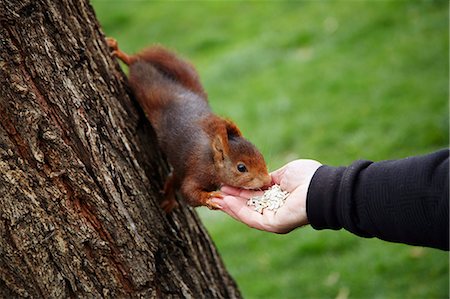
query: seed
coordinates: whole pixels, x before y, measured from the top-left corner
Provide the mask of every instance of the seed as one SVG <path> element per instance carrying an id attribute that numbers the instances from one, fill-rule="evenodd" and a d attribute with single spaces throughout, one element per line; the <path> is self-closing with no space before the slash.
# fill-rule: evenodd
<path id="1" fill-rule="evenodd" d="M 286 199 L 290 193 L 281 189 L 279 185 L 275 184 L 265 191 L 263 195 L 250 198 L 247 202 L 247 206 L 254 206 L 254 210 L 262 214 L 265 208 L 266 208 L 275 212 L 284 204 Z"/>

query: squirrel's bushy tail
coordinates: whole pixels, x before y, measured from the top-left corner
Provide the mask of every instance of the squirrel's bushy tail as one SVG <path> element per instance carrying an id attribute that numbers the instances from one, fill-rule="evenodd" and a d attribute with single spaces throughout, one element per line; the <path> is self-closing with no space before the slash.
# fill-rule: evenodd
<path id="1" fill-rule="evenodd" d="M 161 46 L 157 45 L 151 47 L 135 55 L 129 55 L 119 49 L 117 41 L 112 38 L 106 38 L 108 45 L 113 51 L 113 55 L 121 60 L 130 67 L 137 62 L 142 61 L 149 63 L 165 76 L 181 85 L 185 88 L 197 94 L 206 100 L 207 99 L 207 95 L 202 86 L 197 72 L 193 65 L 187 61 L 179 58 L 176 54 Z"/>
<path id="2" fill-rule="evenodd" d="M 199 76 L 193 65 L 187 61 L 181 59 L 172 52 L 161 46 L 153 46 L 136 55 L 137 59 L 135 60 L 143 60 L 151 64 L 166 76 L 182 85 L 182 86 L 206 99 L 206 94 L 200 82 Z"/>

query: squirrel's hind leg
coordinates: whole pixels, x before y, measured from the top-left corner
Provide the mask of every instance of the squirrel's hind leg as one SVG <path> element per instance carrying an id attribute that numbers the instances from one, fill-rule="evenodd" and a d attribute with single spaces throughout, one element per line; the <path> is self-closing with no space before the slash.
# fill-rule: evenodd
<path id="1" fill-rule="evenodd" d="M 160 203 L 161 207 L 166 213 L 170 213 L 174 208 L 178 207 L 178 203 L 175 198 L 176 180 L 176 179 L 173 173 L 170 173 L 166 179 L 164 186 L 164 198 L 162 202 Z"/>
<path id="2" fill-rule="evenodd" d="M 132 56 L 130 56 L 122 51 L 118 48 L 118 41 L 113 38 L 106 38 L 107 43 L 109 47 L 113 50 L 112 55 L 118 58 L 122 61 L 127 65 L 130 65 L 133 61 Z"/>

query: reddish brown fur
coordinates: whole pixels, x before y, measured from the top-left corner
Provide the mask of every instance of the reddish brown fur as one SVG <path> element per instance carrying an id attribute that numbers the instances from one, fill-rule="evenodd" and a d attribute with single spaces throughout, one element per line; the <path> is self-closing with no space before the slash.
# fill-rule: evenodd
<path id="1" fill-rule="evenodd" d="M 163 73 L 179 83 L 189 90 L 200 95 L 206 99 L 206 94 L 199 80 L 199 76 L 194 67 L 189 62 L 181 60 L 173 53 L 160 46 L 153 46 L 136 55 L 141 59 L 150 63 Z"/>
<path id="2" fill-rule="evenodd" d="M 212 113 L 208 104 L 206 94 L 199 80 L 199 76 L 194 68 L 190 63 L 180 59 L 174 54 L 159 46 L 152 47 L 136 55 L 130 56 L 119 50 L 116 41 L 109 39 L 108 44 L 114 50 L 113 54 L 130 66 L 129 83 L 136 97 L 153 126 L 158 136 L 158 141 L 173 168 L 173 173 L 168 178 L 165 185 L 165 199 L 162 205 L 166 211 L 170 211 L 176 205 L 174 189 L 179 189 L 186 200 L 191 206 L 206 205 L 211 208 L 217 207 L 209 201 L 215 197 L 221 197 L 220 193 L 215 191 L 221 184 L 254 189 L 266 186 L 271 182 L 263 157 L 255 147 L 243 137 L 239 129 L 232 121 L 221 118 Z M 240 171 L 238 166 L 246 166 L 246 171 Z"/>

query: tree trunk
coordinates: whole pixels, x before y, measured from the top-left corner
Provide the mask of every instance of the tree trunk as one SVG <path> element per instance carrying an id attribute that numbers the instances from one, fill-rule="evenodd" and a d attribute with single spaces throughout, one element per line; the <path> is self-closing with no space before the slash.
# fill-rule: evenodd
<path id="1" fill-rule="evenodd" d="M 92 8 L 86 1 L 64 0 L 0 0 L 0 257 L 0 297 L 23 297 L 44 298 L 67 297 L 161 297 L 226 298 L 241 297 L 234 282 L 227 272 L 212 242 L 194 210 L 183 203 L 171 215 L 166 215 L 159 206 L 162 186 L 168 171 L 167 165 L 157 146 L 154 133 L 126 86 L 126 80 L 117 63 L 111 58 L 102 33 Z"/>

